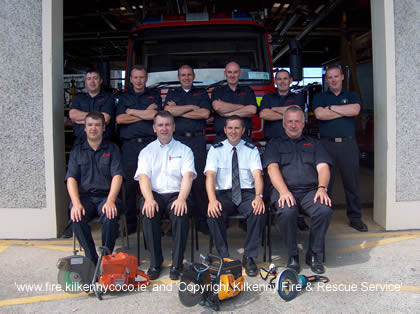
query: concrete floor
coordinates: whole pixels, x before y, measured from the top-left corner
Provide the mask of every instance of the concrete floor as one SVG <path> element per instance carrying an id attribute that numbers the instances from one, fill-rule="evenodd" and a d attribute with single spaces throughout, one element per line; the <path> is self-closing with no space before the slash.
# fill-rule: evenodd
<path id="1" fill-rule="evenodd" d="M 337 204 L 326 240 L 326 275 L 331 281 L 326 285 L 313 284 L 311 291 L 302 291 L 293 301 L 285 302 L 279 297 L 276 291 L 268 289 L 265 281 L 258 277 L 245 277 L 248 289 L 236 297 L 222 302 L 220 311 L 229 312 L 248 312 L 252 313 L 273 312 L 420 312 L 420 231 L 385 232 L 372 221 L 372 208 L 364 208 L 364 220 L 369 226 L 369 233 L 360 233 L 349 227 L 346 220 L 345 210 L 339 209 L 344 202 L 337 197 Z M 81 312 L 137 312 L 182 313 L 186 312 L 207 313 L 212 311 L 199 305 L 187 309 L 179 302 L 177 284 L 168 278 L 171 239 L 165 235 L 163 239 L 165 258 L 164 269 L 159 280 L 151 282 L 146 291 L 121 292 L 107 293 L 102 301 L 84 294 L 72 295 L 58 291 L 56 262 L 59 258 L 72 254 L 72 239 L 59 240 L 55 239 L 38 241 L 0 240 L 0 259 L 2 284 L 0 290 L 0 312 Z M 276 224 L 272 231 L 273 256 L 275 265 L 284 266 L 287 261 L 287 253 Z M 233 223 L 228 232 L 230 252 L 233 257 L 242 258 L 244 233 Z M 371 185 L 361 182 L 362 203 L 369 203 L 373 195 Z M 302 262 L 304 258 L 309 232 L 299 232 L 298 239 Z M 204 253 L 208 252 L 208 238 L 199 233 L 200 252 Z M 136 239 L 134 233 L 130 238 L 130 248 L 121 249 L 135 255 Z M 144 270 L 148 268 L 148 253 L 142 247 L 142 264 L 140 268 Z M 312 274 L 308 266 L 301 262 L 302 274 L 308 275 Z M 262 247 L 258 261 L 259 266 L 268 267 L 268 263 L 262 263 Z M 100 233 L 97 225 L 94 234 L 95 240 L 99 243 Z M 189 246 L 184 257 L 190 258 Z M 196 251 L 195 258 L 199 260 L 199 255 Z M 117 244 L 121 246 L 121 238 Z"/>

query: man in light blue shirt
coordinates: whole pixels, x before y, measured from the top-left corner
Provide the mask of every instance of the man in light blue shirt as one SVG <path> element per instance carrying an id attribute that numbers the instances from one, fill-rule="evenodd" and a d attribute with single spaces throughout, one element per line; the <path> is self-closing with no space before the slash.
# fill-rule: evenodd
<path id="1" fill-rule="evenodd" d="M 258 149 L 252 144 L 241 139 L 245 131 L 243 120 L 238 116 L 227 117 L 224 129 L 227 139 L 212 146 L 208 153 L 206 165 L 204 172 L 206 176 L 206 188 L 209 200 L 208 211 L 208 225 L 220 257 L 229 257 L 226 230 L 226 224 L 229 216 L 238 212 L 246 217 L 247 223 L 247 235 L 244 248 L 243 265 L 248 276 L 257 276 L 257 268 L 253 259 L 258 256 L 259 240 L 262 233 L 265 219 L 265 208 L 263 200 L 263 188 L 262 165 Z"/>

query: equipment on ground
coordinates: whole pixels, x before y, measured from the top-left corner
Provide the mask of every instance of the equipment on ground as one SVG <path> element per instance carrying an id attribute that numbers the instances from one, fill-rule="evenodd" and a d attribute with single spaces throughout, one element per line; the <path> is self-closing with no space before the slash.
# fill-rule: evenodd
<path id="1" fill-rule="evenodd" d="M 220 307 L 220 301 L 226 299 L 236 296 L 244 289 L 244 278 L 242 275 L 242 264 L 240 260 L 228 258 L 223 258 L 210 254 L 206 256 L 200 255 L 203 260 L 201 264 L 197 263 L 187 265 L 185 270 L 181 276 L 179 286 L 179 297 L 182 304 L 188 307 L 191 307 L 199 303 L 204 306 L 210 307 L 217 312 Z"/>
<path id="2" fill-rule="evenodd" d="M 61 286 L 64 291 L 71 294 L 74 294 L 86 291 L 87 287 L 89 287 L 92 282 L 93 275 L 95 271 L 95 266 L 89 258 L 80 255 L 74 254 L 74 255 L 58 259 L 57 266 L 59 270 L 57 278 L 58 282 Z"/>
<path id="3" fill-rule="evenodd" d="M 305 290 L 312 283 L 320 281 L 325 283 L 329 282 L 328 277 L 316 275 L 307 276 L 299 274 L 294 270 L 290 268 L 286 268 L 281 267 L 271 264 L 268 270 L 260 267 L 260 275 L 263 280 L 267 280 L 268 276 L 273 276 L 269 283 L 273 288 L 274 286 L 281 298 L 287 301 L 293 300 L 297 296 L 298 292 Z M 281 271 L 278 271 L 279 268 L 282 268 Z M 265 272 L 265 275 L 262 273 Z"/>
<path id="4" fill-rule="evenodd" d="M 140 286 L 147 286 L 150 281 L 149 277 L 142 271 L 137 268 L 138 262 L 137 257 L 123 252 L 112 254 L 108 248 L 104 247 L 100 247 L 101 254 L 98 259 L 96 267 L 88 258 L 77 254 L 75 250 L 74 255 L 62 258 L 56 263 L 59 270 L 58 277 L 58 283 L 61 284 L 63 290 L 69 293 L 76 293 L 93 291 L 100 301 L 102 298 L 102 294 L 107 291 L 131 291 Z M 138 275 L 146 280 L 140 281 L 135 279 Z"/>

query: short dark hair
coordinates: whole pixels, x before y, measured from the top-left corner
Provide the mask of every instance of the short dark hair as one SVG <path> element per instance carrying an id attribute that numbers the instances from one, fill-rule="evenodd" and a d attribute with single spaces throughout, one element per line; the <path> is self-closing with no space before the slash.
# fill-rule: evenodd
<path id="1" fill-rule="evenodd" d="M 157 117 L 165 118 L 169 118 L 173 121 L 171 122 L 174 123 L 174 118 L 172 114 L 170 112 L 162 110 L 163 111 L 158 111 L 154 117 L 153 120 L 153 124 L 157 123 L 156 122 Z"/>
<path id="2" fill-rule="evenodd" d="M 245 127 L 244 121 L 243 120 L 240 116 L 236 115 L 232 115 L 232 116 L 227 117 L 225 121 L 225 128 L 227 125 L 228 121 L 240 120 L 239 121 L 241 122 L 241 126 L 244 127 Z"/>
<path id="3" fill-rule="evenodd" d="M 181 65 L 178 69 L 178 77 L 180 73 L 180 70 L 184 68 L 187 69 L 191 69 L 191 70 L 194 75 L 194 69 L 192 68 L 193 67 L 187 64 L 185 64 Z"/>
<path id="4" fill-rule="evenodd" d="M 96 111 L 94 112 L 90 112 L 87 114 L 85 118 L 85 123 L 87 119 L 90 118 L 94 120 L 101 120 L 103 126 L 104 124 L 105 126 L 105 119 L 104 115 L 100 112 L 96 112 Z"/>
<path id="5" fill-rule="evenodd" d="M 130 76 L 134 69 L 135 70 L 144 71 L 146 74 L 147 76 L 147 71 L 145 66 L 143 65 L 138 64 L 134 65 L 131 69 L 130 74 Z"/>
<path id="6" fill-rule="evenodd" d="M 97 69 L 95 68 L 91 68 L 87 70 L 85 74 L 85 78 L 86 76 L 86 75 L 90 73 L 94 73 L 98 74 L 99 78 L 102 79 L 102 75 L 100 71 Z"/>
<path id="7" fill-rule="evenodd" d="M 343 73 L 342 68 L 340 64 L 332 64 L 325 67 L 325 75 L 326 75 L 328 71 L 334 69 L 338 69 L 342 75 Z"/>
<path id="8" fill-rule="evenodd" d="M 283 72 L 287 73 L 289 78 L 291 78 L 291 76 L 290 72 L 284 69 L 281 69 L 277 71 L 275 75 L 276 80 L 277 78 L 277 74 Z"/>

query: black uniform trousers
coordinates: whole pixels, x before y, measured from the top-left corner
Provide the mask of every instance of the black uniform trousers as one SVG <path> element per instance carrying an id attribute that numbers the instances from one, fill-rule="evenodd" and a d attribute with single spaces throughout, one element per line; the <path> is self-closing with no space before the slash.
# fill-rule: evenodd
<path id="1" fill-rule="evenodd" d="M 222 207 L 221 217 L 216 218 L 208 217 L 207 220 L 209 228 L 219 254 L 222 257 L 229 257 L 229 254 L 227 240 L 227 227 L 228 217 L 238 212 L 246 217 L 247 227 L 247 234 L 244 249 L 244 255 L 250 257 L 255 258 L 258 256 L 259 240 L 262 234 L 266 218 L 265 214 L 257 215 L 253 214 L 253 208 L 251 204 L 255 197 L 255 189 L 241 189 L 242 202 L 237 207 L 232 201 L 232 192 L 230 188 L 229 190 L 216 190 L 216 194 L 217 200 L 221 203 Z"/>
<path id="2" fill-rule="evenodd" d="M 179 136 L 175 135 L 174 138 L 187 146 L 193 151 L 195 168 L 197 175 L 191 188 L 192 212 L 195 222 L 197 226 L 201 223 L 206 223 L 207 214 L 207 210 L 208 200 L 205 188 L 205 180 L 204 171 L 207 153 L 206 148 L 206 140 L 204 136 L 192 136 L 194 137 Z"/>
<path id="3" fill-rule="evenodd" d="M 153 196 L 159 207 L 159 211 L 155 213 L 154 218 L 149 218 L 145 215 L 142 215 L 143 231 L 148 250 L 149 249 L 151 260 L 150 267 L 159 267 L 163 262 L 163 258 L 161 244 L 161 233 L 160 220 L 169 217 L 172 227 L 172 236 L 173 240 L 172 249 L 172 266 L 179 267 L 183 264 L 184 253 L 188 237 L 189 228 L 188 213 L 181 216 L 176 216 L 173 210 L 170 210 L 172 203 L 177 199 L 179 192 L 174 193 L 160 194 L 153 191 Z M 144 202 L 144 198 L 142 198 L 140 205 L 140 213 L 142 214 L 142 210 Z M 191 207 L 191 202 L 188 198 L 187 204 L 189 210 Z"/>
<path id="4" fill-rule="evenodd" d="M 324 242 L 326 233 L 331 219 L 332 211 L 331 207 L 320 203 L 319 198 L 315 204 L 313 200 L 316 193 L 316 189 L 308 192 L 299 192 L 301 193 L 292 192 L 297 204 L 290 207 L 285 203 L 284 207 L 280 209 L 278 202 L 279 194 L 274 188 L 273 190 L 271 199 L 275 207 L 275 211 L 278 216 L 280 227 L 283 233 L 283 237 L 287 245 L 289 257 L 299 255 L 296 238 L 297 232 L 297 217 L 299 214 L 299 208 L 307 215 L 311 217 L 311 226 L 308 250 L 318 254 L 323 253 Z"/>
<path id="5" fill-rule="evenodd" d="M 360 195 L 359 176 L 360 172 L 359 163 L 359 152 L 356 140 L 352 139 L 339 143 L 333 142 L 326 138 L 321 138 L 322 143 L 325 148 L 333 160 L 334 166 L 330 167 L 330 179 L 328 189 L 329 196 L 331 197 L 335 178 L 336 167 L 340 170 L 347 203 L 347 216 L 350 222 L 359 221 L 362 216 L 362 211 L 360 201 Z"/>
<path id="6" fill-rule="evenodd" d="M 137 198 L 140 194 L 139 182 L 134 180 L 134 176 L 137 169 L 138 161 L 138 157 L 141 150 L 151 142 L 147 141 L 140 143 L 132 142 L 128 140 L 123 140 L 121 149 L 122 153 L 123 171 L 124 169 L 125 178 L 124 182 L 126 194 L 126 212 L 127 222 L 129 229 L 134 230 L 137 223 L 137 204 L 136 202 Z"/>
<path id="7" fill-rule="evenodd" d="M 85 210 L 85 214 L 80 222 L 72 222 L 72 229 L 82 247 L 85 251 L 85 255 L 96 265 L 98 257 L 94 242 L 92 236 L 90 227 L 88 223 L 96 217 L 99 217 L 102 227 L 102 246 L 106 246 L 111 252 L 113 251 L 118 234 L 118 218 L 108 219 L 104 213 L 102 213 L 102 209 L 107 199 L 107 196 L 80 196 L 80 200 Z M 117 198 L 116 203 L 117 209 L 121 209 L 121 201 Z M 70 211 L 72 207 L 72 203 L 70 201 Z"/>

